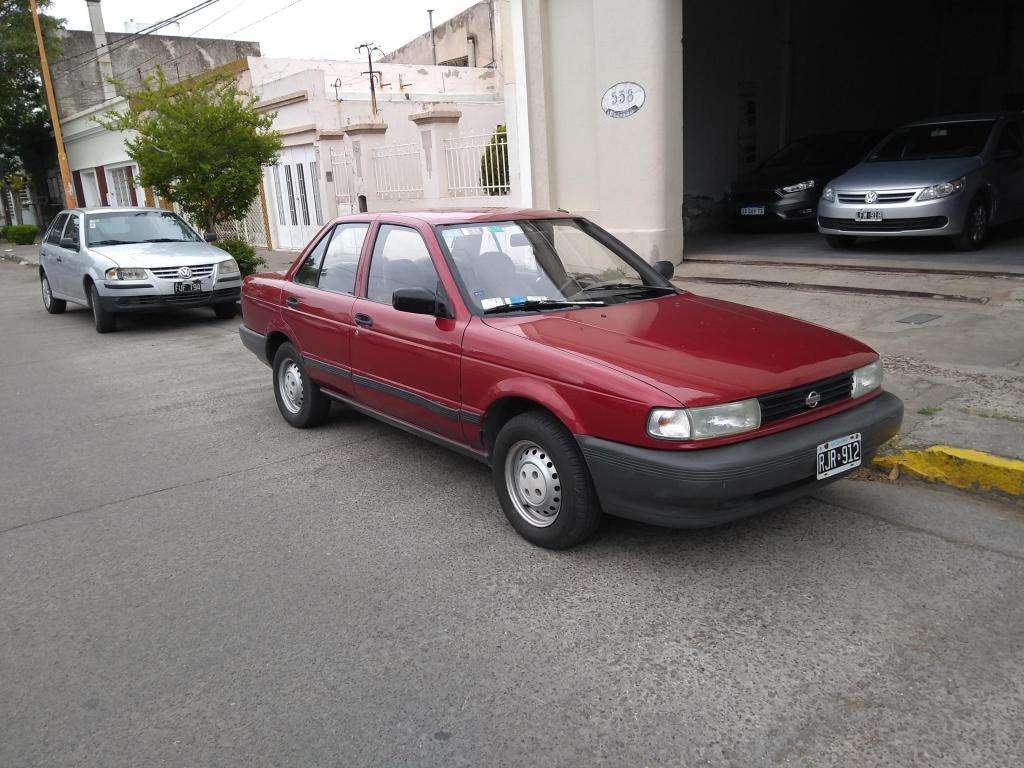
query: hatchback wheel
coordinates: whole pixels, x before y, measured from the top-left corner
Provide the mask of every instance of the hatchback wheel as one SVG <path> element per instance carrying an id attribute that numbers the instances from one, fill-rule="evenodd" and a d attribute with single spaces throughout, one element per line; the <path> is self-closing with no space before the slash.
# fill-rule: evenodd
<path id="1" fill-rule="evenodd" d="M 105 309 L 102 305 L 98 291 L 94 284 L 90 286 L 90 304 L 92 311 L 95 327 L 98 333 L 106 333 L 116 330 L 116 314 Z"/>
<path id="2" fill-rule="evenodd" d="M 972 202 L 969 208 L 962 231 L 959 235 L 953 237 L 953 246 L 958 250 L 965 251 L 978 250 L 983 247 L 988 234 L 989 212 L 988 204 L 983 200 L 979 199 Z"/>
<path id="3" fill-rule="evenodd" d="M 512 418 L 502 429 L 496 439 L 492 459 L 492 471 L 496 492 L 506 517 L 519 534 L 536 545 L 552 549 L 561 549 L 573 546 L 590 538 L 597 530 L 602 514 L 585 461 L 575 440 L 565 427 L 548 413 L 528 412 Z"/>
<path id="4" fill-rule="evenodd" d="M 41 289 L 41 293 L 44 307 L 49 314 L 60 314 L 65 312 L 66 308 L 66 301 L 53 297 L 48 278 L 44 272 L 40 275 Z"/>
<path id="5" fill-rule="evenodd" d="M 330 408 L 330 401 L 310 378 L 301 360 L 301 356 L 291 344 L 285 343 L 280 346 L 275 355 L 273 363 L 273 372 L 275 395 L 280 412 L 287 422 L 296 428 L 308 428 L 317 426 L 325 420 Z"/>

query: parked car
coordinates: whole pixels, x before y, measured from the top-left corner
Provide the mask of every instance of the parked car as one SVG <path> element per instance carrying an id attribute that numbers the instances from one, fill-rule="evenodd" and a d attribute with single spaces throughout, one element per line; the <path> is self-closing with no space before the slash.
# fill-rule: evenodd
<path id="1" fill-rule="evenodd" d="M 902 402 L 881 389 L 882 362 L 872 349 L 839 333 L 785 316 L 692 294 L 673 285 L 669 261 L 651 266 L 615 238 L 586 220 L 560 211 L 484 210 L 345 216 L 327 224 L 286 273 L 262 273 L 243 282 L 241 341 L 273 370 L 272 382 L 281 416 L 300 429 L 322 423 L 333 400 L 490 465 L 497 495 L 509 523 L 530 542 L 555 549 L 588 539 L 604 513 L 670 526 L 702 527 L 740 518 L 810 493 L 866 461 L 901 426 Z"/>
<path id="2" fill-rule="evenodd" d="M 64 313 L 68 301 L 91 308 L 97 332 L 115 331 L 117 316 L 122 313 L 210 306 L 219 318 L 234 318 L 240 296 L 241 276 L 238 264 L 222 250 L 208 243 L 213 236 L 204 238 L 175 213 L 160 209 L 104 207 L 66 210 L 55 216 L 41 243 L 39 276 L 44 307 L 52 314 Z"/>
<path id="3" fill-rule="evenodd" d="M 882 141 L 863 161 L 828 184 L 818 205 L 818 227 L 833 248 L 850 248 L 860 235 L 891 237 L 947 236 L 955 247 L 964 251 L 982 248 L 990 226 L 1024 216 L 1024 136 L 1021 113 L 1004 112 L 954 116 L 917 122 L 897 129 Z"/>
<path id="4" fill-rule="evenodd" d="M 885 135 L 885 131 L 844 131 L 803 137 L 787 145 L 766 160 L 753 171 L 739 177 L 726 196 L 725 207 L 727 217 L 735 223 L 770 222 L 779 224 L 812 227 L 815 223 L 817 203 L 826 182 L 858 163 Z"/>

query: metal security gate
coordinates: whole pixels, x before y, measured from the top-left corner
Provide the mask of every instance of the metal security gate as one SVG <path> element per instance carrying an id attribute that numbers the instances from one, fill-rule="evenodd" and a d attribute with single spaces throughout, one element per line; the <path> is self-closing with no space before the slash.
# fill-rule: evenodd
<path id="1" fill-rule="evenodd" d="M 271 194 L 275 211 L 272 224 L 277 232 L 276 240 L 282 249 L 300 250 L 306 245 L 323 223 L 319 170 L 313 145 L 282 148 L 279 157 L 278 164 L 270 168 Z"/>
<path id="2" fill-rule="evenodd" d="M 358 200 L 358 192 L 356 176 L 355 159 L 352 152 L 332 149 L 331 153 L 333 186 L 334 190 L 338 214 L 353 213 L 359 211 Z"/>

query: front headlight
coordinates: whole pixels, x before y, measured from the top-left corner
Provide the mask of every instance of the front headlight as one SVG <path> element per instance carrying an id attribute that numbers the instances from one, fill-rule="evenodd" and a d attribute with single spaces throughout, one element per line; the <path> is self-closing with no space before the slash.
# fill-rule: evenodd
<path id="1" fill-rule="evenodd" d="M 830 187 L 826 187 L 822 194 L 822 199 L 830 203 L 834 203 L 836 198 L 834 190 Z"/>
<path id="2" fill-rule="evenodd" d="M 780 188 L 775 190 L 777 194 L 782 195 L 790 194 L 801 191 L 813 188 L 815 185 L 815 180 L 806 180 L 798 183 Z"/>
<path id="3" fill-rule="evenodd" d="M 883 364 L 880 357 L 878 360 L 853 372 L 853 381 L 851 397 L 856 398 L 873 391 L 881 386 L 883 377 Z"/>
<path id="4" fill-rule="evenodd" d="M 217 274 L 222 276 L 227 275 L 240 274 L 240 270 L 238 265 L 234 258 L 230 258 L 217 263 Z"/>
<path id="5" fill-rule="evenodd" d="M 966 182 L 966 176 L 949 182 L 945 182 L 928 187 L 922 190 L 918 195 L 917 201 L 933 200 L 947 197 L 960 192 L 964 189 Z"/>
<path id="6" fill-rule="evenodd" d="M 761 416 L 759 403 L 755 398 L 726 404 L 690 409 L 674 409 L 656 408 L 650 412 L 647 422 L 647 433 L 656 439 L 677 440 L 699 440 L 720 437 L 753 430 L 760 426 Z"/>
<path id="7" fill-rule="evenodd" d="M 144 280 L 148 279 L 148 274 L 145 269 L 137 268 L 110 268 L 105 273 L 105 279 L 114 281 L 121 280 Z"/>

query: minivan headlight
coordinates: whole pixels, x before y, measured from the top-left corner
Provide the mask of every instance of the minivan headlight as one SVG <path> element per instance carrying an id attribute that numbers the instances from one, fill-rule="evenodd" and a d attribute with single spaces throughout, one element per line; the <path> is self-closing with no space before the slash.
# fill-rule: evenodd
<path id="1" fill-rule="evenodd" d="M 834 203 L 836 198 L 835 193 L 832 187 L 826 187 L 822 194 L 822 199 L 827 202 Z"/>
<path id="2" fill-rule="evenodd" d="M 225 260 L 218 262 L 217 267 L 217 274 L 220 276 L 240 274 L 239 266 L 233 257 Z"/>
<path id="3" fill-rule="evenodd" d="M 965 188 L 966 178 L 965 176 L 952 181 L 942 183 L 927 187 L 918 194 L 917 201 L 923 201 L 944 198 L 960 192 Z"/>
<path id="4" fill-rule="evenodd" d="M 123 280 L 145 280 L 149 278 L 146 269 L 136 268 L 110 268 L 105 273 L 105 278 L 112 281 Z"/>
<path id="5" fill-rule="evenodd" d="M 760 405 L 756 398 L 725 404 L 691 409 L 681 408 L 677 409 L 657 408 L 651 410 L 647 422 L 647 432 L 652 438 L 669 440 L 699 440 L 725 436 L 757 429 L 760 425 L 761 417 Z"/>
<path id="6" fill-rule="evenodd" d="M 873 391 L 881 386 L 883 378 L 883 364 L 881 358 L 868 365 L 855 370 L 853 373 L 853 381 L 851 395 L 852 398 L 856 398 Z"/>
<path id="7" fill-rule="evenodd" d="M 806 190 L 815 187 L 815 180 L 806 180 L 787 186 L 785 186 L 775 190 L 777 194 L 784 195 Z"/>

